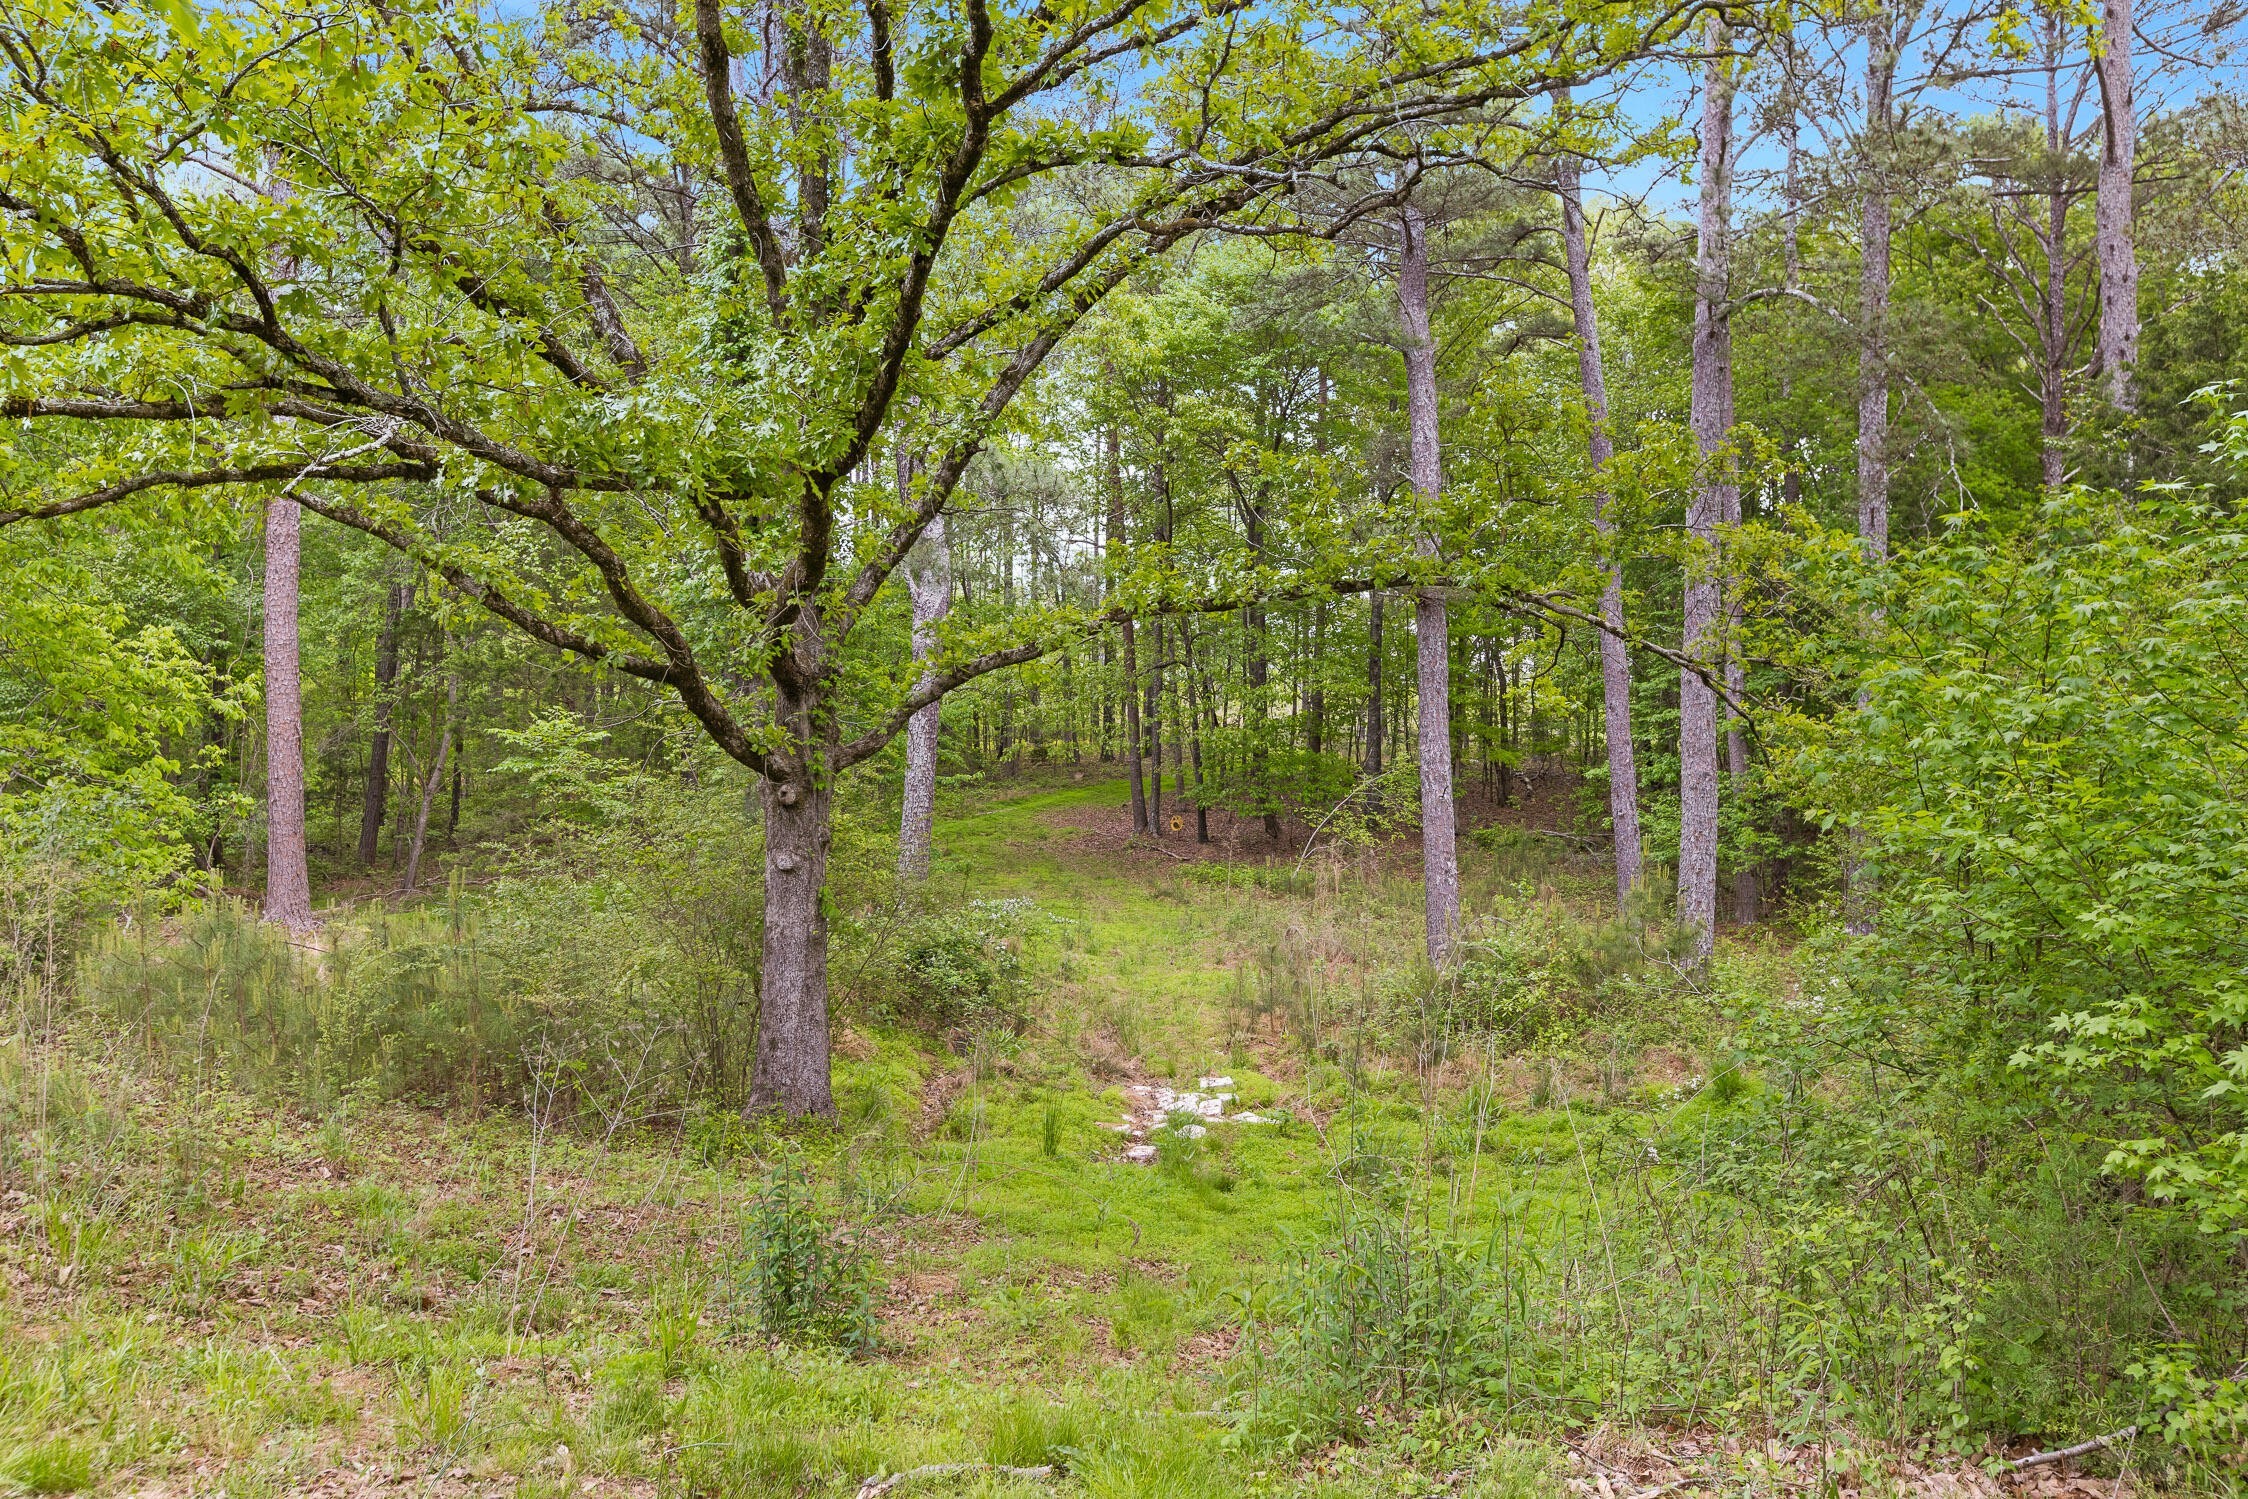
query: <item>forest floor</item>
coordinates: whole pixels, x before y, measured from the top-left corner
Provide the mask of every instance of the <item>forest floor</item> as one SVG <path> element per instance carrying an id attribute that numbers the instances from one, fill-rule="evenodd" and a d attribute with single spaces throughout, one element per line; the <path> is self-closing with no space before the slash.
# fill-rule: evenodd
<path id="1" fill-rule="evenodd" d="M 1357 1046 L 1354 1016 L 1382 972 L 1411 964 L 1419 896 L 1399 851 L 1277 878 L 1246 833 L 1234 860 L 1192 861 L 1191 831 L 1159 851 L 1126 846 L 1117 782 L 1087 779 L 986 792 L 939 824 L 940 878 L 977 898 L 1035 901 L 1023 955 L 1039 997 L 1022 1035 L 952 1051 L 899 1034 L 848 1028 L 838 1039 L 838 1129 L 788 1146 L 849 1211 L 874 1259 L 874 1346 L 862 1356 L 786 1349 L 754 1331 L 744 1242 L 774 1150 L 724 1119 L 693 1129 L 540 1129 L 520 1111 L 451 1114 L 385 1105 L 321 1121 L 286 1117 L 232 1090 L 82 1055 L 68 1065 L 0 1047 L 0 1079 L 42 1119 L 67 1114 L 60 1179 L 108 1174 L 106 1214 L 12 1193 L 0 1205 L 0 1488 L 116 1494 L 877 1495 L 875 1476 L 934 1466 L 893 1492 L 985 1496 L 1474 1495 L 1649 1499 L 1658 1492 L 1998 1494 L 1981 1466 L 1823 1440 L 1766 1439 L 1738 1421 L 1584 1415 L 1520 1438 L 1460 1411 L 1367 1410 L 1353 1439 L 1244 1443 L 1232 1418 L 1254 1366 L 1238 1346 L 1272 1277 L 1320 1251 L 1344 1181 L 1369 1168 L 1444 1184 L 1422 1207 L 1455 1220 L 1576 1212 L 1605 1182 L 1589 1139 L 1679 1103 L 1680 1084 L 1705 1068 L 1694 1016 L 1674 1017 L 1621 1063 L 1424 1054 L 1410 1062 Z M 1597 870 L 1528 886 L 1501 855 L 1468 850 L 1470 913 L 1513 899 L 1596 899 Z M 2115 1499 L 2124 1486 L 2044 1468 L 2009 1491 Z M 1727 962 L 1771 967 L 1771 941 L 1734 945 Z"/>

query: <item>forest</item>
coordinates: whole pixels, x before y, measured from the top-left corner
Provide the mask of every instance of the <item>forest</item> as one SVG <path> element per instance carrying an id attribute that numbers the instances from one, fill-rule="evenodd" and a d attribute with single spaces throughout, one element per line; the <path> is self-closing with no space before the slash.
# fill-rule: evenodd
<path id="1" fill-rule="evenodd" d="M 2242 1495 L 2248 1454 L 2248 6 L 2203 0 L 0 0 L 0 1494 L 1206 1499 L 2076 1499 Z"/>

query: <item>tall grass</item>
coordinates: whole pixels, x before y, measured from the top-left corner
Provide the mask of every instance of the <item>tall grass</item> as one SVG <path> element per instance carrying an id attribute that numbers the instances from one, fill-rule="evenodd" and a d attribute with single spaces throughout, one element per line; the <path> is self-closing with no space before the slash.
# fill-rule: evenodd
<path id="1" fill-rule="evenodd" d="M 2238 1363 L 2248 1348 L 2224 1251 L 2184 1223 L 2135 1212 L 2103 1190 L 2096 1151 L 2026 1136 L 1999 1142 L 2000 1114 L 1975 1097 L 1881 1099 L 1792 1091 L 1751 1078 L 1662 1114 L 1563 1107 L 1567 1150 L 1518 1144 L 1470 1119 L 1465 1145 L 1437 1138 L 1447 1125 L 1431 1117 L 1419 1155 L 1355 1142 L 1335 1160 L 1332 1225 L 1252 1301 L 1233 1378 L 1246 1432 L 1258 1443 L 1296 1449 L 1363 1434 L 1400 1410 L 1463 1405 L 1533 1429 L 1592 1420 L 1737 1426 L 1799 1440 L 1840 1432 L 1883 1441 L 1931 1440 L 1962 1451 L 2014 1435 L 2082 1436 L 2142 1419 L 2161 1402 L 2141 1371 L 2166 1349 L 2193 1348 L 2203 1363 Z M 1477 1174 L 1507 1187 L 1479 1197 L 1461 1183 Z"/>
<path id="2" fill-rule="evenodd" d="M 313 939 L 298 942 L 236 901 L 215 900 L 167 920 L 127 918 L 96 934 L 81 961 L 78 993 L 97 1018 L 166 1068 L 211 1070 L 255 1094 L 280 1093 L 307 1113 L 326 1114 L 354 1092 L 435 1102 L 479 1102 L 514 1092 L 539 1015 L 488 970 L 474 916 L 456 895 L 438 907 L 391 911 L 376 907 L 333 921 Z"/>

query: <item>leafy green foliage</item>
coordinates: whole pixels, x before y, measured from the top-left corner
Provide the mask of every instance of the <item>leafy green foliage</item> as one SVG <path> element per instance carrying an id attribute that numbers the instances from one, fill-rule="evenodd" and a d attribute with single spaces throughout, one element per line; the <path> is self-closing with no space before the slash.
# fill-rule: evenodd
<path id="1" fill-rule="evenodd" d="M 1900 560 L 1886 591 L 1887 627 L 1864 678 L 1865 705 L 1801 762 L 1815 795 L 1865 828 L 1875 848 L 1888 936 L 1955 1002 L 1992 1010 L 2011 1060 L 2094 1102 L 2111 1145 L 2108 1167 L 2143 1179 L 2150 1199 L 2185 1210 L 2209 1233 L 2248 1233 L 2248 989 L 2241 985 L 2248 886 L 2234 853 L 2248 838 L 2247 755 L 2236 731 L 2248 707 L 2248 533 L 2230 516 L 2182 497 L 2155 495 L 2136 501 L 2076 491 L 2049 501 L 2035 527 L 2011 537 L 1966 520 L 1949 536 Z"/>
<path id="2" fill-rule="evenodd" d="M 784 1342 L 836 1348 L 859 1354 L 871 1350 L 875 1340 L 872 1275 L 868 1254 L 857 1240 L 822 1217 L 811 1183 L 801 1163 L 791 1157 L 768 1172 L 743 1219 L 743 1249 L 747 1262 L 746 1289 L 763 1332 Z"/>

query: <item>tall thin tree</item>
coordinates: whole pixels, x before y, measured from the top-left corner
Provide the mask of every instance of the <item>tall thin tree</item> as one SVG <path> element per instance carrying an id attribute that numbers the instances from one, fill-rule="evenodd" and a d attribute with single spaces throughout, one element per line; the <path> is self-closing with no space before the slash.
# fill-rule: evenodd
<path id="1" fill-rule="evenodd" d="M 1730 317 L 1730 218 L 1733 93 L 1730 27 L 1720 14 L 1712 12 L 1705 19 L 1703 38 L 1706 53 L 1700 139 L 1696 256 L 1697 282 L 1693 329 L 1690 422 L 1708 471 L 1689 504 L 1687 523 L 1692 542 L 1683 601 L 1683 650 L 1694 662 L 1716 663 L 1723 590 L 1715 559 L 1719 524 L 1732 508 L 1732 472 L 1727 449 L 1733 414 Z M 1693 933 L 1698 955 L 1707 958 L 1714 945 L 1719 807 L 1717 694 L 1699 671 L 1682 668 L 1680 683 L 1680 835 L 1678 895 L 1680 922 Z"/>
<path id="2" fill-rule="evenodd" d="M 1606 574 L 1598 608 L 1604 628 L 1600 636 L 1604 722 L 1618 902 L 1626 901 L 1643 876 L 1632 725 L 1630 659 L 1623 632 L 1622 567 L 1612 554 L 1604 564 Z M 1580 377 L 1588 425 L 1588 457 L 1597 477 L 1613 457 L 1607 391 L 1597 315 L 1592 293 L 1587 226 L 1582 205 L 1578 162 L 1566 151 L 1557 160 L 1556 175 Z M 1608 513 L 1610 498 L 1603 484 L 1593 495 L 1593 521 L 1604 543 L 1612 543 L 1615 527 Z"/>
<path id="3" fill-rule="evenodd" d="M 386 816 L 391 742 L 399 659 L 399 637 L 405 612 L 412 607 L 413 583 L 397 583 L 387 590 L 384 622 L 376 644 L 374 726 L 372 733 L 357 854 L 360 865 L 371 865 L 377 856 L 381 826 Z"/>
<path id="4" fill-rule="evenodd" d="M 302 701 L 299 652 L 301 513 L 297 500 L 286 489 L 269 500 L 265 508 L 263 604 L 263 659 L 265 679 L 267 796 L 265 917 L 296 934 L 315 927 L 311 904 L 306 821 Z"/>
<path id="5" fill-rule="evenodd" d="M 2133 0 L 2103 0 L 2101 42 L 2096 64 L 2102 106 L 2095 228 L 2100 274 L 2100 362 L 2110 404 L 2127 413 L 2135 408 L 2133 381 L 2139 334 L 2133 193 L 2137 131 L 2133 53 Z"/>
<path id="6" fill-rule="evenodd" d="M 1418 590 L 1415 606 L 1418 682 L 1418 753 L 1427 955 L 1439 967 L 1452 959 L 1461 920 L 1455 829 L 1450 720 L 1448 609 L 1442 590 L 1431 587 Z M 1401 212 L 1397 291 L 1406 370 L 1410 478 L 1422 513 L 1416 545 L 1422 557 L 1436 556 L 1435 515 L 1441 484 L 1435 341 L 1431 329 L 1427 221 L 1420 208 L 1408 203 Z"/>
<path id="7" fill-rule="evenodd" d="M 899 848 L 899 875 L 910 881 L 926 880 L 932 863 L 933 811 L 937 775 L 941 700 L 932 700 L 908 720 L 906 731 L 906 764 Z M 922 664 L 921 683 L 925 686 L 932 678 L 931 658 L 937 653 L 937 628 L 949 611 L 952 590 L 951 561 L 944 514 L 934 516 L 907 560 L 912 614 L 912 648 L 915 661 Z M 911 489 L 911 461 L 901 456 L 899 476 L 901 499 Z"/>

